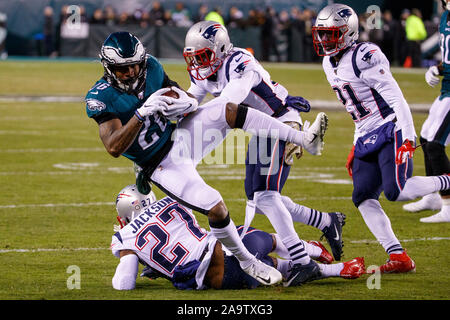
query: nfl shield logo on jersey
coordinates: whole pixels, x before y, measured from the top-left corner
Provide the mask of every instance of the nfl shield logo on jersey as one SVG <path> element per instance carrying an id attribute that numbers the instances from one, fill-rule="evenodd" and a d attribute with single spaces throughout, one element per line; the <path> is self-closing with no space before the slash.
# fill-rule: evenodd
<path id="1" fill-rule="evenodd" d="M 362 144 L 375 144 L 377 140 L 378 136 L 379 135 L 375 134 L 371 136 L 362 142 L 364 143 Z"/>

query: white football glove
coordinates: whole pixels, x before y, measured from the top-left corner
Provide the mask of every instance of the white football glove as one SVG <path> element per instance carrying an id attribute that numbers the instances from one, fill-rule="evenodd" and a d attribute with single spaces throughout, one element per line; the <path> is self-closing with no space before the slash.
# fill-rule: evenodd
<path id="1" fill-rule="evenodd" d="M 148 116 L 162 111 L 168 104 L 172 102 L 172 100 L 170 97 L 161 95 L 171 90 L 168 88 L 162 88 L 150 95 L 140 108 L 139 107 L 136 111 L 138 118 L 142 119 Z"/>
<path id="2" fill-rule="evenodd" d="M 198 101 L 194 98 L 190 97 L 185 91 L 176 87 L 172 87 L 173 90 L 178 93 L 179 97 L 178 99 L 170 98 L 170 104 L 165 105 L 162 110 L 161 114 L 170 120 L 177 120 L 187 114 L 195 111 L 198 107 Z"/>
<path id="3" fill-rule="evenodd" d="M 439 73 L 437 66 L 431 66 L 427 71 L 425 75 L 426 82 L 432 87 L 433 87 L 439 83 L 440 82 Z"/>

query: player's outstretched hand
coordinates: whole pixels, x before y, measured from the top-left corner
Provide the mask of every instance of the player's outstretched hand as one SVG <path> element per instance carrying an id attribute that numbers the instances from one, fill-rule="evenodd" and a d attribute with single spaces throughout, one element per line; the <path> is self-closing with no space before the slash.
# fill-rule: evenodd
<path id="1" fill-rule="evenodd" d="M 427 71 L 425 75 L 426 82 L 432 87 L 433 87 L 439 83 L 440 81 L 439 75 L 439 71 L 437 66 L 431 66 Z"/>

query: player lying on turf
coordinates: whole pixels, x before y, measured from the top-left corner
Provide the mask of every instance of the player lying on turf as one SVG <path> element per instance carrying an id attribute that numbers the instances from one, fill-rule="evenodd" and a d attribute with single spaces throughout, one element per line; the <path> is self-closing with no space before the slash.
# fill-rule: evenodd
<path id="1" fill-rule="evenodd" d="M 121 228 L 112 238 L 111 249 L 113 254 L 120 259 L 112 281 L 113 287 L 118 290 L 127 290 L 134 289 L 138 270 L 139 262 L 146 267 L 144 275 L 152 278 L 163 277 L 169 280 L 177 289 L 234 289 L 255 288 L 261 284 L 240 269 L 238 260 L 209 232 L 199 226 L 191 210 L 169 197 L 157 201 L 153 193 L 142 195 L 134 184 L 124 188 L 117 196 L 116 207 Z M 243 238 L 243 242 L 249 251 L 265 263 L 279 270 L 285 279 L 289 278 L 292 267 L 292 261 L 271 257 L 267 254 L 274 252 L 281 257 L 289 257 L 289 253 L 276 234 L 271 234 L 250 227 Z M 317 278 L 338 277 L 349 279 L 359 278 L 365 271 L 364 259 L 359 257 L 343 263 L 331 264 L 333 258 L 319 241 L 302 242 L 311 257 L 319 262 L 320 273 Z M 270 278 L 261 280 L 270 282 Z"/>
<path id="2" fill-rule="evenodd" d="M 234 47 L 230 40 L 227 29 L 222 25 L 213 21 L 202 21 L 193 25 L 188 31 L 185 38 L 184 55 L 191 81 L 188 92 L 201 103 L 208 93 L 214 97 L 209 103 L 228 101 L 260 111 L 299 130 L 304 126 L 299 112 L 310 112 L 309 102 L 302 97 L 289 95 L 287 89 L 281 84 L 272 80 L 271 76 L 248 50 Z M 288 178 L 294 155 L 298 158 L 302 155 L 302 148 L 278 139 L 269 139 L 254 135 L 249 143 L 246 158 L 245 190 L 247 198 L 245 228 L 249 226 L 257 208 L 268 218 L 285 247 L 289 249 L 290 257 L 294 264 L 289 282 L 293 285 L 303 282 L 309 277 L 314 278 L 320 271 L 317 265 L 306 253 L 303 244 L 294 227 L 291 215 L 282 198 L 281 193 L 284 185 Z M 311 221 L 321 221 L 324 234 L 331 247 L 334 258 L 340 261 L 342 253 L 342 227 L 344 223 L 345 215 L 338 212 L 325 214 L 314 210 L 318 218 Z M 316 117 L 327 123 L 327 116 L 321 111 Z"/>
<path id="3" fill-rule="evenodd" d="M 321 10 L 312 29 L 314 46 L 318 54 L 324 57 L 323 66 L 327 79 L 355 123 L 354 141 L 346 166 L 353 179 L 353 190 L 352 199 L 370 230 L 389 255 L 389 260 L 379 268 L 382 273 L 415 271 L 415 263 L 406 253 L 393 231 L 388 217 L 382 208 L 378 200 L 382 190 L 389 201 L 407 201 L 434 192 L 450 189 L 450 177 L 446 175 L 430 177 L 412 177 L 413 165 L 412 159 L 415 148 L 416 135 L 411 111 L 397 83 L 391 74 L 389 61 L 376 44 L 366 42 L 358 43 L 358 16 L 348 5 L 332 4 Z"/>

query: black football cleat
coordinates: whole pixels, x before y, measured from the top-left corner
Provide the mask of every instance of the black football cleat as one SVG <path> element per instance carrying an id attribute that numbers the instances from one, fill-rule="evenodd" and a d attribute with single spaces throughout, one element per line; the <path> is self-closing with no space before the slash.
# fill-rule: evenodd
<path id="1" fill-rule="evenodd" d="M 287 287 L 294 286 L 298 286 L 307 282 L 322 278 L 321 277 L 321 273 L 320 269 L 318 265 L 315 261 L 311 260 L 308 264 L 304 265 L 298 264 L 294 264 L 291 269 L 289 277 L 283 282 L 283 286 Z"/>
<path id="2" fill-rule="evenodd" d="M 330 246 L 333 256 L 336 261 L 340 261 L 343 253 L 343 245 L 344 247 L 342 236 L 342 229 L 345 224 L 345 220 L 346 218 L 345 214 L 338 212 L 329 213 L 331 220 L 330 225 L 322 230 L 323 234 L 321 238 L 325 237 L 327 241 Z"/>

